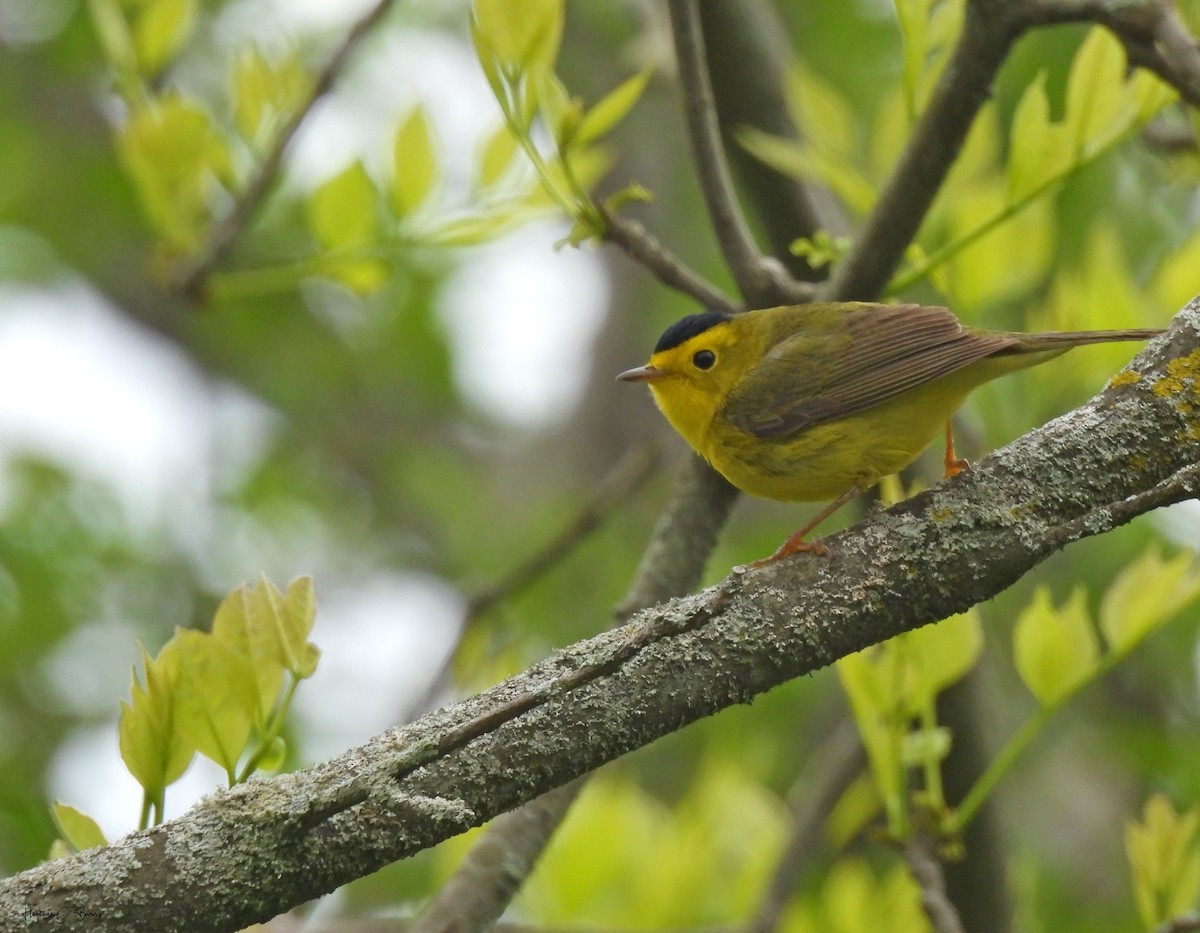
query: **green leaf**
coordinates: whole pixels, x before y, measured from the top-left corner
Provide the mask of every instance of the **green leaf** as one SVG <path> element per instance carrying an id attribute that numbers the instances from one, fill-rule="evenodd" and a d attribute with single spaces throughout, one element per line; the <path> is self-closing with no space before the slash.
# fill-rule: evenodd
<path id="1" fill-rule="evenodd" d="M 121 714 L 118 727 L 120 753 L 129 771 L 143 788 L 148 799 L 160 799 L 165 788 L 178 779 L 188 767 L 195 752 L 195 745 L 183 735 L 177 724 L 174 659 L 161 653 L 153 660 L 143 648 L 143 666 L 146 684 L 142 686 L 135 674 L 129 703 L 121 702 Z"/>
<path id="2" fill-rule="evenodd" d="M 311 576 L 302 576 L 293 580 L 288 586 L 283 604 L 284 614 L 285 641 L 290 661 L 288 666 L 293 675 L 300 679 L 308 678 L 315 672 L 320 653 L 316 647 L 307 641 L 315 621 L 316 605 L 314 584 Z"/>
<path id="3" fill-rule="evenodd" d="M 1169 560 L 1163 560 L 1156 549 L 1150 548 L 1120 573 L 1107 590 L 1101 603 L 1100 627 L 1113 653 L 1124 654 L 1130 651 L 1155 629 L 1168 621 L 1200 595 L 1200 573 L 1191 554 L 1184 552 Z"/>
<path id="4" fill-rule="evenodd" d="M 1072 160 L 1072 154 L 1057 126 L 1052 126 L 1050 119 L 1050 106 L 1046 88 L 1046 73 L 1043 69 L 1026 87 L 1014 112 L 1009 140 L 1009 152 L 1007 166 L 1009 201 L 1014 202 L 1027 195 L 1048 179 L 1061 172 Z"/>
<path id="5" fill-rule="evenodd" d="M 96 821 L 72 806 L 56 801 L 52 808 L 52 816 L 61 838 L 69 847 L 71 852 L 79 852 L 93 847 L 107 845 L 107 840 Z"/>
<path id="6" fill-rule="evenodd" d="M 477 186 L 483 189 L 490 188 L 499 182 L 513 165 L 518 149 L 517 142 L 505 125 L 501 125 L 488 139 L 481 152 L 477 175 Z"/>
<path id="7" fill-rule="evenodd" d="M 1155 793 L 1145 803 L 1142 823 L 1130 822 L 1126 828 L 1126 849 L 1132 872 L 1134 893 L 1139 915 L 1146 929 L 1153 929 L 1194 908 L 1200 895 L 1200 848 L 1197 844 L 1197 831 L 1200 827 L 1200 812 L 1195 807 L 1180 815 L 1165 796 Z"/>
<path id="8" fill-rule="evenodd" d="M 1067 128 L 1067 134 L 1076 152 L 1083 153 L 1091 141 L 1099 137 L 1110 127 L 1122 106 L 1124 77 L 1126 68 L 1125 55 L 1119 42 L 1107 29 L 1097 26 L 1091 29 L 1074 57 L 1068 76 L 1064 122 Z"/>
<path id="9" fill-rule="evenodd" d="M 210 201 L 215 191 L 215 181 L 231 179 L 232 171 L 228 147 L 199 103 L 172 92 L 132 111 L 117 140 L 118 151 L 137 190 L 142 207 L 154 228 L 174 247 L 186 252 L 196 246 L 208 224 L 211 213 Z"/>
<path id="10" fill-rule="evenodd" d="M 88 0 L 88 7 L 97 37 L 108 61 L 119 72 L 134 72 L 137 68 L 137 59 L 132 32 L 123 10 L 117 0 Z"/>
<path id="11" fill-rule="evenodd" d="M 904 701 L 906 709 L 916 713 L 931 704 L 940 692 L 966 675 L 976 665 L 984 644 L 982 625 L 977 612 L 973 610 L 906 633 L 896 645 L 904 654 L 910 674 L 904 680 L 906 685 Z"/>
<path id="12" fill-rule="evenodd" d="M 262 617 L 251 611 L 249 604 L 252 591 L 244 584 L 226 596 L 216 611 L 212 628 L 213 638 L 245 657 L 253 673 L 247 686 L 254 694 L 255 722 L 260 728 L 264 726 L 276 702 L 283 683 L 285 669 L 277 649 L 277 639 L 273 628 L 259 624 Z"/>
<path id="13" fill-rule="evenodd" d="M 362 162 L 358 159 L 341 172 L 325 182 L 310 197 L 307 205 L 309 226 L 320 245 L 329 250 L 362 245 L 368 242 L 378 233 L 379 227 L 376 211 L 377 190 Z"/>
<path id="14" fill-rule="evenodd" d="M 156 75 L 176 57 L 194 30 L 197 12 L 195 0 L 153 0 L 142 5 L 133 26 L 133 39 L 139 69 L 143 74 Z"/>
<path id="15" fill-rule="evenodd" d="M 648 67 L 624 81 L 602 99 L 584 115 L 574 141 L 583 144 L 594 141 L 605 135 L 626 116 L 642 95 L 654 69 Z"/>
<path id="16" fill-rule="evenodd" d="M 221 766 L 232 776 L 250 737 L 256 720 L 258 700 L 254 685 L 254 674 L 248 659 L 208 633 L 180 627 L 161 654 L 172 653 L 177 672 L 175 682 L 175 712 L 177 729 L 193 743 L 198 751 Z"/>
<path id="17" fill-rule="evenodd" d="M 552 66 L 557 57 L 562 34 L 564 15 L 563 0 L 474 0 L 472 8 L 473 31 L 485 40 L 488 52 L 499 62 L 528 68 L 535 65 Z"/>
<path id="18" fill-rule="evenodd" d="M 309 78 L 299 58 L 294 53 L 277 62 L 270 62 L 256 46 L 239 52 L 233 66 L 230 80 L 234 122 L 242 136 L 256 145 L 264 145 L 279 129 L 282 122 L 295 111 L 302 101 L 309 88 Z"/>
<path id="19" fill-rule="evenodd" d="M 399 217 L 407 216 L 426 203 L 438 180 L 439 168 L 428 117 L 424 107 L 417 106 L 400 125 L 395 135 L 393 149 L 394 153 L 393 174 L 390 190 L 392 203 Z"/>
<path id="20" fill-rule="evenodd" d="M 1014 650 L 1016 666 L 1023 681 L 1042 705 L 1048 707 L 1060 701 L 1088 680 L 1095 672 L 1099 658 L 1099 645 L 1087 613 L 1084 592 L 1078 588 L 1064 607 L 1058 609 L 1052 604 L 1048 590 L 1043 587 L 1037 590 L 1031 603 L 1019 616 L 1014 630 Z"/>

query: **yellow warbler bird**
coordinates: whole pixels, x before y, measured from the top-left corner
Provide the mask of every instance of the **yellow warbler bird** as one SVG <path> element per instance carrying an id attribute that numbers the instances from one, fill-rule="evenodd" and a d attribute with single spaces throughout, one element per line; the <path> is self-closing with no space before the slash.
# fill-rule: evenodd
<path id="1" fill-rule="evenodd" d="M 1080 344 L 1149 339 L 1163 331 L 1151 329 L 1026 333 L 985 330 L 964 325 L 947 309 L 938 307 L 832 302 L 758 310 L 732 315 L 709 311 L 681 319 L 662 334 L 647 365 L 618 374 L 618 380 L 647 383 L 661 412 L 686 441 L 734 486 L 755 496 L 787 501 L 835 500 L 757 566 L 803 550 L 828 553 L 822 544 L 805 542 L 805 535 L 852 497 L 914 461 L 936 436 L 945 431 L 947 476 L 967 465 L 955 456 L 949 420 L 971 390 L 996 377 L 1044 362 Z"/>

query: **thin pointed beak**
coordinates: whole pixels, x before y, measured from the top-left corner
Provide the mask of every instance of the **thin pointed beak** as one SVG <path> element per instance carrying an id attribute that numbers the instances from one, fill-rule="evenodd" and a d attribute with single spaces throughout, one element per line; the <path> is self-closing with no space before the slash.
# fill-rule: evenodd
<path id="1" fill-rule="evenodd" d="M 668 373 L 649 365 L 635 368 L 622 372 L 615 377 L 617 381 L 638 382 L 652 382 L 666 377 Z"/>

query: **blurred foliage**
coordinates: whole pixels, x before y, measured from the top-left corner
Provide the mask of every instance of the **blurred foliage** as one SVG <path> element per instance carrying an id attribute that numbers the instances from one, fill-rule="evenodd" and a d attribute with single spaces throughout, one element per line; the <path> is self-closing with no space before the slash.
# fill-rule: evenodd
<path id="1" fill-rule="evenodd" d="M 565 371 L 562 348 L 549 348 L 537 370 L 547 383 L 587 383 L 577 408 L 556 418 L 516 425 L 482 408 L 467 390 L 446 295 L 483 246 L 538 219 L 567 216 L 553 237 L 575 243 L 604 234 L 602 206 L 637 213 L 703 274 L 724 282 L 687 166 L 676 97 L 659 67 L 669 54 L 662 22 L 630 5 L 500 3 L 454 4 L 399 4 L 377 27 L 317 111 L 369 114 L 379 133 L 305 170 L 300 133 L 275 167 L 269 162 L 346 29 L 250 0 L 90 0 L 38 28 L 0 21 L 0 245 L 0 323 L 69 283 L 107 305 L 120 325 L 151 336 L 197 387 L 188 433 L 211 433 L 200 468 L 161 502 L 133 503 L 103 469 L 0 431 L 0 791 L 0 871 L 17 871 L 43 858 L 58 837 L 79 849 L 104 831 L 72 806 L 49 807 L 64 773 L 89 769 L 71 742 L 99 725 L 118 749 L 117 712 L 142 640 L 146 664 L 127 708 L 140 709 L 171 638 L 200 643 L 239 579 L 314 574 L 322 593 L 359 594 L 371 580 L 423 573 L 466 601 L 508 575 L 567 527 L 624 452 L 667 436 L 647 400 L 611 383 L 611 373 L 640 361 L 665 323 L 693 308 L 620 259 L 613 260 L 610 305 L 587 372 Z M 1067 549 L 995 601 L 696 725 L 608 768 L 589 786 L 517 903 L 520 915 L 545 923 L 652 927 L 739 923 L 753 912 L 792 827 L 786 801 L 803 763 L 821 754 L 829 722 L 854 711 L 874 778 L 847 788 L 784 917 L 787 930 L 925 929 L 915 888 L 894 851 L 878 843 L 879 812 L 897 837 L 932 812 L 952 839 L 984 796 L 998 804 L 1022 918 L 1055 932 L 1125 930 L 1195 904 L 1197 802 L 1196 565 L 1163 523 L 1147 520 Z M 1019 43 L 893 288 L 903 299 L 947 303 L 972 321 L 1011 329 L 1159 326 L 1198 290 L 1197 154 L 1154 148 L 1146 127 L 1195 123 L 1156 79 L 1128 70 L 1120 46 L 1102 30 L 1041 30 Z M 869 212 L 934 84 L 962 20 L 959 1 L 900 0 L 893 6 L 867 3 L 777 5 L 798 54 L 789 96 L 803 146 L 739 130 L 740 141 L 772 166 L 830 187 L 853 217 Z M 344 734 L 355 735 L 357 708 L 476 689 L 610 623 L 667 488 L 666 476 L 629 495 L 551 569 L 471 623 L 444 684 L 429 650 L 398 648 L 388 637 L 404 620 L 423 649 L 453 641 L 428 607 L 397 602 L 360 639 L 410 699 L 370 697 L 354 677 L 334 689 L 352 698 Z M 968 457 L 998 445 L 1087 397 L 1128 357 L 1128 349 L 1102 346 L 979 391 L 963 416 Z M 974 799 L 943 800 L 938 773 L 955 738 L 935 717 L 936 696 L 965 674 L 986 692 L 985 737 L 997 756 Z M 470 835 L 350 886 L 345 906 L 355 912 L 425 899 L 471 841 Z M 773 548 L 801 520 L 793 508 L 744 502 L 710 565 L 709 578 Z M 444 50 L 478 109 L 464 124 L 444 98 L 422 96 L 419 72 L 377 67 L 416 46 Z M 186 297 L 173 285 L 206 263 L 215 236 L 266 165 L 272 177 L 230 248 Z M 498 292 L 484 292 L 474 314 L 536 343 L 529 320 Z M 265 701 L 271 681 L 230 731 L 280 737 Z M 795 250 L 836 265 L 847 241 L 820 230 Z M 248 429 L 223 420 L 220 398 L 251 399 L 260 415 Z M 287 734 L 287 765 L 305 763 L 312 725 L 301 717 Z M 544 277 L 559 259 L 549 248 L 536 262 L 514 253 L 523 282 Z M 235 742 L 225 768 L 237 775 L 254 755 Z M 418 91 L 383 85 L 402 74 Z"/>

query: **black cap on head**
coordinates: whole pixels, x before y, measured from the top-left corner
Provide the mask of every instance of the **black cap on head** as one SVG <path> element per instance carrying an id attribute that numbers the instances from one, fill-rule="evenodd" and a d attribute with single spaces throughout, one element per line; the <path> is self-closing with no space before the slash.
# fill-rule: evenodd
<path id="1" fill-rule="evenodd" d="M 685 317 L 669 326 L 660 337 L 653 352 L 658 353 L 673 348 L 721 323 L 730 320 L 730 315 L 722 312 L 712 311 L 707 311 Z"/>

